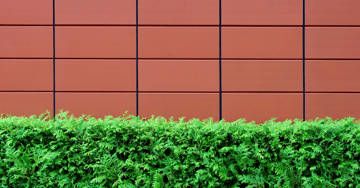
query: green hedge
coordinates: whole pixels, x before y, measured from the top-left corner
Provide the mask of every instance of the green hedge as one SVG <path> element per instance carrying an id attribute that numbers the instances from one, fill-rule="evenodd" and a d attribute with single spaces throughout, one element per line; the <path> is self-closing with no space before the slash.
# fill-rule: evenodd
<path id="1" fill-rule="evenodd" d="M 130 116 L 115 118 L 96 119 L 91 117 L 75 118 L 61 112 L 55 119 L 50 119 L 44 115 L 37 117 L 12 117 L 0 118 L 0 187 L 360 187 L 360 168 L 359 164 L 360 142 L 360 123 L 351 118 L 336 121 L 329 119 L 320 119 L 309 122 L 303 122 L 299 120 L 279 122 L 271 120 L 261 125 L 246 123 L 242 120 L 230 123 L 224 122 L 214 122 L 210 119 L 203 122 L 195 119 L 185 123 L 182 118 L 177 122 L 160 118 L 145 120 Z"/>

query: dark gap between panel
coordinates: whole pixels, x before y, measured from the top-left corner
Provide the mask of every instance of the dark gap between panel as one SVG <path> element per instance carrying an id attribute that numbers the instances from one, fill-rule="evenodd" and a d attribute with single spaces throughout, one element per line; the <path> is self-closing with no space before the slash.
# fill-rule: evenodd
<path id="1" fill-rule="evenodd" d="M 220 122 L 222 119 L 222 53 L 221 55 L 222 49 L 221 35 L 222 19 L 222 7 L 221 9 L 222 2 L 223 1 L 219 0 L 219 118 Z"/>
<path id="2" fill-rule="evenodd" d="M 56 105 L 55 96 L 55 0 L 53 0 L 53 115 L 55 119 L 56 109 L 56 108 L 55 103 Z"/>
<path id="3" fill-rule="evenodd" d="M 222 25 L 222 27 L 302 27 L 302 25 Z"/>
<path id="4" fill-rule="evenodd" d="M 222 60 L 302 60 L 302 58 L 222 58 Z"/>
<path id="5" fill-rule="evenodd" d="M 305 60 L 337 60 L 341 61 L 346 60 L 360 60 L 360 58 L 305 58 Z"/>
<path id="6" fill-rule="evenodd" d="M 138 85 L 139 87 L 138 79 L 139 75 L 138 77 L 138 58 L 139 60 L 138 55 L 138 0 L 136 0 L 136 116 L 139 116 L 139 92 Z"/>
<path id="7" fill-rule="evenodd" d="M 303 49 L 303 60 L 302 58 L 303 62 L 303 121 L 305 121 L 305 0 L 303 0 L 303 29 L 302 27 L 303 31 L 303 43 L 302 41 Z"/>
<path id="8" fill-rule="evenodd" d="M 303 93 L 303 91 L 222 91 L 222 93 L 245 93 L 243 94 L 250 93 L 256 93 L 254 94 L 259 93 L 280 93 L 278 94 L 283 93 Z"/>
<path id="9" fill-rule="evenodd" d="M 54 58 L 52 57 L 45 58 L 43 57 L 35 58 L 37 57 L 33 58 L 29 58 L 17 57 L 0 57 L 0 59 L 31 59 L 29 60 L 34 59 L 48 59 L 49 60 Z"/>
<path id="10" fill-rule="evenodd" d="M 272 94 L 303 94 L 303 92 L 301 91 L 222 91 L 222 93 L 237 94 L 261 94 L 265 93 Z M 139 93 L 148 93 L 161 94 L 165 93 L 172 94 L 184 94 L 188 93 L 203 94 L 216 94 L 220 92 L 214 91 L 139 91 Z M 113 93 L 130 94 L 135 93 L 135 91 L 56 91 L 57 94 L 62 93 Z M 310 94 L 308 93 L 315 94 L 360 94 L 360 91 L 306 91 L 305 93 Z M 52 91 L 38 91 L 34 90 L 30 91 L 20 90 L 13 90 L 9 91 L 0 91 L 0 93 L 45 93 L 54 92 Z"/>

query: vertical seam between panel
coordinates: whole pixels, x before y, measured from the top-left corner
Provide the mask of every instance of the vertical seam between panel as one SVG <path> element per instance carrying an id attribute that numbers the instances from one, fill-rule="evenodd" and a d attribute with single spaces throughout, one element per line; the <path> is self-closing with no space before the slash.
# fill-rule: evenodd
<path id="1" fill-rule="evenodd" d="M 305 0 L 303 0 L 303 29 L 302 27 L 303 31 L 303 34 L 302 39 L 303 39 L 302 43 L 303 47 L 303 58 L 302 56 L 303 62 L 303 121 L 305 121 Z"/>
<path id="2" fill-rule="evenodd" d="M 221 52 L 222 48 L 221 35 L 222 20 L 221 19 L 222 10 L 221 6 L 222 2 L 223 1 L 219 0 L 219 118 L 220 122 L 222 119 L 222 56 Z"/>
<path id="3" fill-rule="evenodd" d="M 138 0 L 136 0 L 136 116 L 139 116 L 139 104 L 138 99 L 139 99 L 138 78 Z"/>
<path id="4" fill-rule="evenodd" d="M 55 109 L 56 109 L 55 106 L 55 0 L 53 0 L 53 115 L 55 119 L 55 116 L 56 112 Z"/>

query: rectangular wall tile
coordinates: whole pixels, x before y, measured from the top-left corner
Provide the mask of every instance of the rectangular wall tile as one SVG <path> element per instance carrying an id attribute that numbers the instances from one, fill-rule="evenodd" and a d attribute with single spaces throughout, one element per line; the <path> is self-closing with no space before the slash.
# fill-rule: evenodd
<path id="1" fill-rule="evenodd" d="M 222 24 L 227 25 L 302 25 L 302 14 L 303 10 L 302 5 L 303 4 L 302 0 L 242 0 L 222 0 Z"/>
<path id="2" fill-rule="evenodd" d="M 34 24 L 43 25 L 47 24 L 52 25 L 53 23 L 53 2 L 50 0 L 0 0 L 0 24 L 6 24 L 29 25 L 36 25 Z"/>
<path id="3" fill-rule="evenodd" d="M 275 117 L 279 121 L 283 121 L 287 119 L 302 119 L 303 105 L 302 94 L 296 94 L 269 93 L 223 93 L 223 117 L 227 122 L 231 122 L 237 120 L 241 118 L 246 118 L 247 122 L 255 121 L 255 123 L 262 123 Z"/>
<path id="4" fill-rule="evenodd" d="M 3 114 L 5 116 L 8 114 L 14 116 L 22 116 L 39 115 L 44 113 L 48 110 L 53 114 L 53 92 L 0 92 L 0 114 Z"/>
<path id="5" fill-rule="evenodd" d="M 326 59 L 335 58 L 360 58 L 360 28 L 354 27 L 324 27 L 318 28 L 306 28 L 305 46 L 306 54 L 306 58 L 322 58 Z"/>
<path id="6" fill-rule="evenodd" d="M 222 63 L 222 90 L 225 91 L 302 91 L 302 60 L 233 60 L 223 60 Z"/>
<path id="7" fill-rule="evenodd" d="M 59 110 L 63 109 L 63 111 L 69 111 L 69 114 L 72 114 L 77 117 L 83 114 L 92 116 L 98 118 L 102 118 L 105 116 L 111 115 L 114 117 L 122 116 L 125 112 L 125 111 L 129 111 L 128 114 L 135 115 L 136 111 L 136 93 L 56 93 L 56 113 L 59 113 Z"/>
<path id="8" fill-rule="evenodd" d="M 158 0 L 139 0 L 139 24 L 154 25 L 215 25 L 219 25 L 219 1 L 217 0 Z"/>
<path id="9" fill-rule="evenodd" d="M 225 58 L 302 58 L 302 27 L 295 28 L 287 27 L 222 27 L 222 57 Z"/>
<path id="10" fill-rule="evenodd" d="M 308 93 L 305 98 L 306 104 L 305 103 L 306 109 L 305 107 L 306 113 L 306 119 L 315 119 L 316 117 L 323 118 L 330 117 L 333 119 L 341 119 L 349 116 L 354 117 L 358 119 L 360 118 L 360 93 L 326 93 L 328 94 L 320 93 Z"/>
<path id="11" fill-rule="evenodd" d="M 59 58 L 136 58 L 136 27 L 103 27 L 77 26 L 57 26 L 56 29 L 56 57 Z"/>
<path id="12" fill-rule="evenodd" d="M 0 91 L 53 91 L 53 64 L 52 60 L 42 59 L 36 59 L 38 60 L 30 59 L 0 59 Z"/>
<path id="13" fill-rule="evenodd" d="M 63 60 L 59 59 L 61 60 L 56 60 L 56 77 L 55 81 L 56 91 L 136 91 L 136 60 Z"/>
<path id="14" fill-rule="evenodd" d="M 306 83 L 306 91 L 321 92 L 360 92 L 360 61 L 356 60 L 307 60 L 305 69 L 306 69 L 305 75 Z"/>
<path id="15" fill-rule="evenodd" d="M 206 119 L 209 117 L 213 117 L 214 121 L 219 121 L 219 94 L 213 94 L 183 93 L 179 94 L 171 93 L 139 93 L 139 116 L 144 117 L 151 118 L 152 115 L 165 117 L 166 118 L 174 117 L 174 120 L 177 120 L 182 117 L 186 117 L 186 121 L 193 118 L 197 118 L 201 120 Z"/>
<path id="16" fill-rule="evenodd" d="M 131 24 L 136 25 L 136 1 L 132 0 L 74 0 L 55 0 L 55 14 L 56 24 L 67 24 L 78 25 L 85 24 L 89 25 L 96 24 L 123 24 L 127 25 Z"/>
<path id="17" fill-rule="evenodd" d="M 139 27 L 139 57 L 142 58 L 219 58 L 219 27 Z"/>
<path id="18" fill-rule="evenodd" d="M 52 58 L 53 52 L 53 35 L 52 26 L 0 26 L 0 57 L 3 58 Z"/>
<path id="19" fill-rule="evenodd" d="M 306 25 L 360 25 L 360 18 L 359 20 L 360 14 L 359 9 L 360 5 L 360 1 L 356 0 L 306 0 L 305 5 L 305 15 Z"/>
<path id="20" fill-rule="evenodd" d="M 219 61 L 215 60 L 139 60 L 139 91 L 214 91 L 212 92 L 219 91 Z"/>

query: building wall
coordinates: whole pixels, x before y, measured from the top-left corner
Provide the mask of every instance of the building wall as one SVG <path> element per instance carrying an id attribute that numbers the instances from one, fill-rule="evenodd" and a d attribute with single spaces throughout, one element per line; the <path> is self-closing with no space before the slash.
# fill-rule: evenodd
<path id="1" fill-rule="evenodd" d="M 130 114 L 148 117 L 152 115 L 177 118 L 182 117 L 203 119 L 211 117 L 218 121 L 221 115 L 227 121 L 232 121 L 242 118 L 261 123 L 275 116 L 280 120 L 301 118 L 311 119 L 329 116 L 333 118 L 360 117 L 360 11 L 360 0 L 306 0 L 304 9 L 302 0 L 138 0 L 138 7 L 135 0 L 55 0 L 55 4 L 50 0 L 0 0 L 0 114 L 24 115 L 41 114 L 47 110 L 54 111 L 54 90 L 55 92 L 55 113 L 62 109 L 76 115 L 89 114 L 99 118 L 106 115 L 121 116 L 127 109 Z M 303 19 L 305 19 L 305 33 L 303 33 Z"/>

